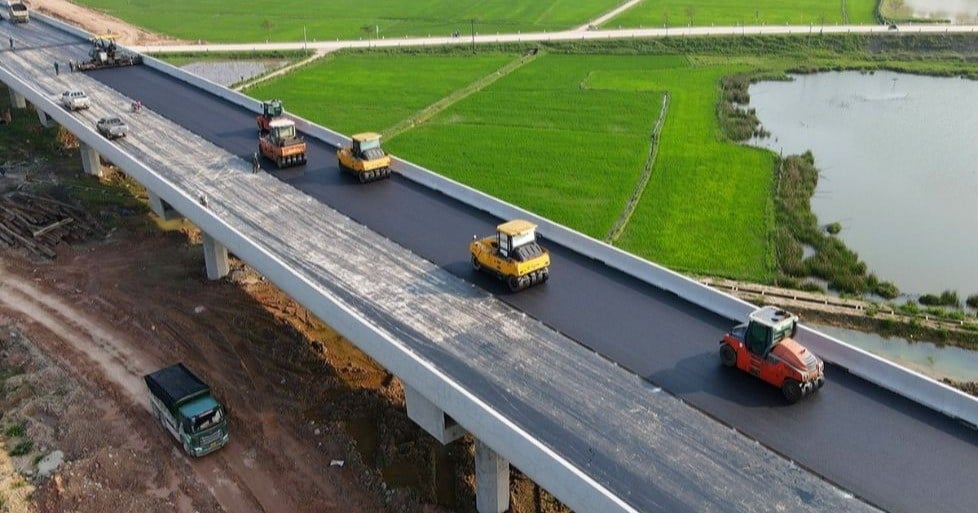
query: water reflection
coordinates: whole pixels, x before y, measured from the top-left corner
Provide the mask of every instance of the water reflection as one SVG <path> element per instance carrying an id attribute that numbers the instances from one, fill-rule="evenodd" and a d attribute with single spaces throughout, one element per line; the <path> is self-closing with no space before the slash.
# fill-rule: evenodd
<path id="1" fill-rule="evenodd" d="M 956 78 L 940 78 L 891 73 L 835 72 L 796 76 L 793 82 L 763 82 L 750 86 L 751 104 L 771 137 L 753 142 L 786 155 L 812 150 L 821 173 L 819 183 L 811 202 L 821 224 L 839 221 L 844 229 L 839 235 L 882 279 L 894 281 L 904 292 L 920 293 L 956 290 L 962 297 L 978 292 L 978 267 L 973 256 L 978 254 L 978 234 L 974 202 L 978 195 L 978 149 L 978 82 Z"/>
<path id="2" fill-rule="evenodd" d="M 912 342 L 898 337 L 887 338 L 876 334 L 828 326 L 812 325 L 816 329 L 883 358 L 936 379 L 949 378 L 961 381 L 978 381 L 978 352 L 950 346 L 941 347 L 929 342 L 921 341 Z"/>

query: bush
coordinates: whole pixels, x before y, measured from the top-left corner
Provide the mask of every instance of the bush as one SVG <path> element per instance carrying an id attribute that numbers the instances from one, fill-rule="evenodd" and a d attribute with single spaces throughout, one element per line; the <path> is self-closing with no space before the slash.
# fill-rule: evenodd
<path id="1" fill-rule="evenodd" d="M 4 435 L 8 438 L 22 437 L 25 433 L 25 425 L 22 423 L 9 426 L 4 432 Z"/>
<path id="2" fill-rule="evenodd" d="M 800 290 L 809 292 L 824 293 L 825 291 L 823 287 L 819 284 L 815 282 L 810 281 L 806 281 L 799 286 Z"/>
<path id="3" fill-rule="evenodd" d="M 960 308 L 960 301 L 956 292 L 948 290 L 944 290 L 940 295 L 928 294 L 923 295 L 917 300 L 920 304 L 928 306 L 946 306 L 954 308 Z"/>
<path id="4" fill-rule="evenodd" d="M 899 311 L 906 314 L 912 315 L 920 313 L 920 308 L 914 303 L 909 301 L 899 306 Z"/>
<path id="5" fill-rule="evenodd" d="M 826 226 L 826 231 L 830 234 L 835 235 L 841 232 L 842 227 L 840 223 L 836 222 L 832 222 Z"/>
<path id="6" fill-rule="evenodd" d="M 23 440 L 15 445 L 15 446 L 8 451 L 8 456 L 22 456 L 30 453 L 33 448 L 33 442 L 30 440 Z"/>
<path id="7" fill-rule="evenodd" d="M 970 307 L 978 309 L 978 294 L 974 294 L 974 295 L 969 296 L 966 301 L 966 304 Z"/>
<path id="8" fill-rule="evenodd" d="M 956 308 L 960 308 L 961 304 L 957 294 L 955 291 L 946 290 L 941 293 L 940 298 L 941 304 L 947 306 Z"/>
<path id="9" fill-rule="evenodd" d="M 896 285 L 891 282 L 885 281 L 880 281 L 871 289 L 875 294 L 885 299 L 893 299 L 899 296 L 900 292 Z"/>

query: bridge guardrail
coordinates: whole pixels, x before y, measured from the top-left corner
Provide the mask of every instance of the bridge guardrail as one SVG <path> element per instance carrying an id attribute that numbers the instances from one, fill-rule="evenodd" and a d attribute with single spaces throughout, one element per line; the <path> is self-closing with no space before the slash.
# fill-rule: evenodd
<path id="1" fill-rule="evenodd" d="M 213 211 L 218 205 L 202 206 L 199 201 L 125 151 L 123 147 L 102 137 L 91 127 L 0 65 L 0 80 L 15 90 L 65 128 L 167 202 L 202 230 L 213 237 L 328 324 L 352 340 L 367 354 L 434 403 L 465 428 L 551 491 L 560 494 L 565 503 L 579 511 L 605 511 L 613 513 L 638 513 L 635 509 L 484 402 L 408 348 L 382 332 L 369 321 L 308 279 L 295 273 L 288 264 L 226 222 Z"/>
<path id="2" fill-rule="evenodd" d="M 656 287 L 673 293 L 681 298 L 724 317 L 738 321 L 744 320 L 755 306 L 723 292 L 715 290 L 687 277 L 609 245 L 414 164 L 395 157 L 392 166 L 395 171 L 412 181 L 503 219 L 523 218 L 538 224 L 540 234 L 546 238 Z M 826 360 L 870 382 L 973 426 L 978 426 L 978 399 L 961 391 L 881 358 L 820 332 L 803 327 L 800 339 Z M 261 103 L 242 94 L 201 78 L 154 58 L 143 56 L 148 66 L 187 82 L 214 95 L 258 113 Z M 350 141 L 348 137 L 296 116 L 289 114 L 301 131 L 336 147 Z M 77 35 L 86 33 L 58 21 L 57 26 Z"/>

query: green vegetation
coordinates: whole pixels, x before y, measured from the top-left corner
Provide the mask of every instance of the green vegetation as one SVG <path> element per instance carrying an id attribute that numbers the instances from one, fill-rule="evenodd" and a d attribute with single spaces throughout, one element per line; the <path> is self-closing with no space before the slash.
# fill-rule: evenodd
<path id="1" fill-rule="evenodd" d="M 20 423 L 11 425 L 7 427 L 4 431 L 4 436 L 8 438 L 13 438 L 25 436 L 26 428 L 25 424 L 22 422 Z"/>
<path id="2" fill-rule="evenodd" d="M 674 67 L 686 67 L 686 60 L 677 56 L 639 57 L 546 55 L 505 77 L 480 92 L 461 101 L 424 124 L 390 141 L 387 146 L 394 152 L 486 192 L 599 238 L 607 233 L 621 213 L 641 173 L 649 151 L 651 131 L 658 116 L 663 94 L 654 84 L 636 78 L 653 76 Z"/>
<path id="3" fill-rule="evenodd" d="M 320 40 L 439 35 L 447 36 L 456 30 L 467 36 L 474 26 L 476 32 L 486 34 L 560 30 L 583 24 L 617 6 L 621 0 L 557 0 L 545 2 L 530 0 L 375 0 L 368 2 L 357 0 L 337 0 L 314 2 L 303 0 L 281 0 L 272 4 L 255 4 L 230 0 L 174 0 L 167 2 L 152 0 L 79 0 L 81 4 L 93 7 L 150 30 L 189 40 L 202 39 L 213 42 L 303 41 L 303 31 L 309 41 Z"/>
<path id="4" fill-rule="evenodd" d="M 266 51 L 248 52 L 170 52 L 153 54 L 151 56 L 175 66 L 184 66 L 193 62 L 210 61 L 228 61 L 245 60 L 249 61 L 260 60 L 284 60 L 291 63 L 312 56 L 314 52 L 303 50 L 264 50 Z"/>
<path id="5" fill-rule="evenodd" d="M 390 140 L 387 147 L 401 156 L 592 235 L 602 238 L 633 190 L 649 148 L 649 136 L 664 93 L 670 94 L 670 107 L 660 134 L 658 155 L 648 186 L 617 245 L 676 270 L 803 287 L 817 287 L 806 277 L 822 277 L 838 290 L 854 293 L 873 292 L 887 299 L 897 296 L 896 286 L 867 273 L 866 266 L 835 237 L 829 237 L 808 209 L 778 208 L 773 185 L 782 183 L 782 172 L 798 173 L 799 195 L 790 200 L 791 205 L 806 204 L 818 178 L 813 156 L 796 156 L 784 168 L 774 153 L 732 142 L 764 133 L 753 114 L 739 106 L 748 101 L 747 88 L 753 80 L 786 79 L 786 73 L 841 69 L 878 70 L 978 77 L 978 47 L 969 36 L 903 34 L 899 37 L 849 35 L 802 36 L 643 39 L 484 46 L 475 57 L 460 47 L 415 48 L 349 52 L 249 92 L 255 97 L 282 97 L 293 111 L 347 133 L 366 129 L 383 130 L 493 72 L 534 47 L 542 53 L 538 58 Z M 812 247 L 817 255 L 804 259 L 801 242 Z"/>
<path id="6" fill-rule="evenodd" d="M 969 296 L 966 301 L 966 303 L 969 307 L 974 308 L 978 308 L 978 294 L 974 294 L 974 295 Z"/>
<path id="7" fill-rule="evenodd" d="M 776 25 L 809 25 L 866 24 L 876 23 L 874 11 L 877 0 L 796 0 L 789 2 L 778 0 L 755 0 L 751 2 L 743 0 L 713 0 L 705 1 L 677 0 L 660 0 L 653 2 L 642 2 L 606 23 L 604 28 L 631 27 L 695 26 Z"/>
<path id="8" fill-rule="evenodd" d="M 368 131 L 381 131 L 472 82 L 500 68 L 519 54 L 493 52 L 458 58 L 447 55 L 403 55 L 355 53 L 325 59 L 282 77 L 270 80 L 246 91 L 248 95 L 259 99 L 280 98 L 285 102 L 285 108 L 311 120 L 347 134 Z"/>
<path id="9" fill-rule="evenodd" d="M 930 306 L 945 306 L 953 308 L 960 308 L 961 304 L 958 296 L 955 291 L 945 290 L 940 295 L 928 294 L 923 295 L 917 300 L 921 305 Z"/>
<path id="10" fill-rule="evenodd" d="M 22 456 L 30 453 L 33 448 L 33 442 L 30 440 L 21 440 L 11 448 L 8 451 L 8 455 L 14 457 L 18 456 Z"/>

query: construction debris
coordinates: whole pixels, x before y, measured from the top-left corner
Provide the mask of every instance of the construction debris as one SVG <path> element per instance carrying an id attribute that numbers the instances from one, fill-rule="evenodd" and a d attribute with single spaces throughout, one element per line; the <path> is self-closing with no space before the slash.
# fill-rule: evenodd
<path id="1" fill-rule="evenodd" d="M 63 242 L 69 244 L 78 243 L 94 235 L 100 231 L 98 226 L 84 210 L 56 200 L 15 190 L 0 197 L 0 246 L 25 248 L 35 255 L 43 258 L 52 259 L 56 257 L 56 247 Z"/>

